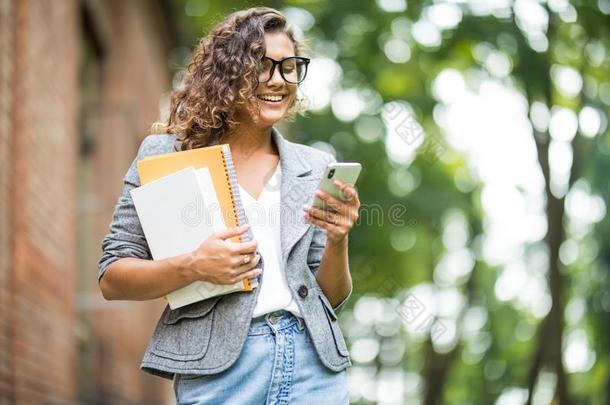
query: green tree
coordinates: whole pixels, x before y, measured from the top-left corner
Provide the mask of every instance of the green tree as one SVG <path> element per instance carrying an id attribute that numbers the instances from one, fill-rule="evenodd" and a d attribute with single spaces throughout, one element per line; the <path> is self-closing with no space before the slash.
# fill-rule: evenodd
<path id="1" fill-rule="evenodd" d="M 358 188 L 363 206 L 360 222 L 350 239 L 351 263 L 355 290 L 350 306 L 341 316 L 356 363 L 349 376 L 356 384 L 354 403 L 545 403 L 607 403 L 610 399 L 610 349 L 606 341 L 610 331 L 610 229 L 605 213 L 610 196 L 608 184 L 610 141 L 607 110 L 610 104 L 609 57 L 610 2 L 606 1 L 566 1 L 464 2 L 382 0 L 365 2 L 309 0 L 264 3 L 281 10 L 310 38 L 315 59 L 308 80 L 318 80 L 310 86 L 312 111 L 288 128 L 291 139 L 333 150 L 339 159 L 362 161 L 364 169 Z M 505 130 L 503 122 L 478 124 L 459 117 L 473 112 L 459 107 L 473 101 L 502 118 L 501 107 L 515 108 L 505 114 L 525 122 L 513 139 L 497 138 L 498 149 L 519 141 L 520 149 L 506 151 L 512 163 L 495 176 L 517 171 L 534 152 L 533 185 L 539 177 L 539 191 L 507 186 L 509 201 L 525 201 L 530 197 L 544 202 L 541 210 L 531 218 L 544 229 L 538 237 L 521 238 L 516 259 L 500 262 L 490 259 L 493 219 L 491 211 L 503 198 L 493 186 L 492 175 L 479 170 L 494 164 L 483 160 L 485 149 L 468 139 L 469 128 L 491 128 L 490 135 Z M 190 48 L 211 24 L 230 12 L 254 4 L 232 1 L 177 0 L 171 3 L 178 30 L 173 68 L 180 71 Z M 507 294 L 516 273 L 527 279 L 520 294 Z M 527 230 L 504 224 L 503 232 L 524 236 Z M 494 93 L 503 104 L 485 106 L 486 93 Z"/>

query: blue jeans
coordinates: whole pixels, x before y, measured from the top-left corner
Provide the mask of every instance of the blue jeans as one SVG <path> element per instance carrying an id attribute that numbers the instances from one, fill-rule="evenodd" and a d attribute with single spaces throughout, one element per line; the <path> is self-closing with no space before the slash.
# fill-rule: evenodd
<path id="1" fill-rule="evenodd" d="M 220 373 L 204 376 L 184 374 L 177 374 L 174 380 L 174 389 L 178 404 L 263 404 L 276 405 L 285 404 L 296 405 L 300 404 L 333 405 L 349 404 L 349 394 L 346 371 L 334 372 L 326 368 L 319 359 L 303 319 L 281 309 L 252 319 L 248 335 L 239 358 L 231 367 Z"/>

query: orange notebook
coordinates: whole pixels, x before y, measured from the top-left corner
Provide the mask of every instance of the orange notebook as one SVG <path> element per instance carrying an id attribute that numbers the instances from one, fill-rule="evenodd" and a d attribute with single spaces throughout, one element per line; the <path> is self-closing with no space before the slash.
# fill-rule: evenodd
<path id="1" fill-rule="evenodd" d="M 143 185 L 191 166 L 197 169 L 207 167 L 211 177 L 226 227 L 231 228 L 246 224 L 247 220 L 241 201 L 237 179 L 234 168 L 229 144 L 217 145 L 147 157 L 137 162 L 137 167 L 141 183 Z M 249 279 L 244 279 L 242 291 L 251 291 L 259 285 L 256 277 Z M 243 242 L 252 240 L 254 236 L 251 229 L 239 236 L 232 237 L 231 242 Z M 263 264 L 261 259 L 256 267 L 260 268 Z"/>

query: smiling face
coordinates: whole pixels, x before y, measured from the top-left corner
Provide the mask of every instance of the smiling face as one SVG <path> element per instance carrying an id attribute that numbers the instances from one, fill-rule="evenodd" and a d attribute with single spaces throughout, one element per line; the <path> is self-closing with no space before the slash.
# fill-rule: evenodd
<path id="1" fill-rule="evenodd" d="M 280 66 L 276 65 L 272 77 L 267 81 L 263 83 L 259 83 L 255 91 L 257 106 L 261 112 L 256 118 L 252 120 L 255 125 L 260 128 L 266 128 L 271 126 L 282 119 L 293 102 L 296 97 L 297 85 L 286 82 L 282 77 L 280 73 Z M 266 57 L 279 61 L 287 57 L 295 56 L 295 51 L 293 43 L 285 33 L 279 32 L 273 33 L 265 33 L 264 37 L 266 50 Z"/>

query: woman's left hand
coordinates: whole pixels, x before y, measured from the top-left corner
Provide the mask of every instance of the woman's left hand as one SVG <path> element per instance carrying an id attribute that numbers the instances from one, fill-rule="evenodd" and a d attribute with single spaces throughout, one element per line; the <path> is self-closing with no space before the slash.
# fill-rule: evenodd
<path id="1" fill-rule="evenodd" d="M 320 209 L 306 205 L 302 206 L 305 213 L 305 219 L 311 223 L 325 229 L 327 233 L 327 241 L 337 243 L 344 241 L 358 218 L 358 212 L 360 203 L 357 192 L 353 186 L 338 180 L 334 180 L 334 184 L 342 191 L 342 195 L 346 198 L 343 200 L 337 199 L 321 190 L 316 190 L 316 195 L 326 203 L 333 211 Z"/>

